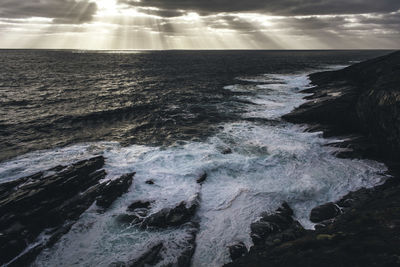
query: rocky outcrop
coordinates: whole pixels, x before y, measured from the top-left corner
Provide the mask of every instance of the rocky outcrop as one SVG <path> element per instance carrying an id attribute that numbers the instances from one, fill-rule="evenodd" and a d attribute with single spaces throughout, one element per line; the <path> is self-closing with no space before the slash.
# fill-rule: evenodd
<path id="1" fill-rule="evenodd" d="M 225 266 L 229 267 L 282 267 L 293 266 L 316 267 L 325 266 L 329 267 L 344 266 L 374 266 L 378 267 L 383 266 L 388 267 L 400 265 L 398 256 L 400 252 L 399 242 L 400 222 L 400 184 L 395 180 L 391 180 L 384 185 L 371 189 L 363 189 L 349 194 L 340 201 L 335 203 L 345 206 L 346 211 L 328 223 L 314 231 L 309 230 L 300 232 L 297 237 L 281 242 L 274 246 L 264 245 L 255 246 L 248 254 Z"/>
<path id="2" fill-rule="evenodd" d="M 292 218 L 293 214 L 292 210 L 287 203 L 283 203 L 281 207 L 277 209 L 274 213 L 262 213 L 260 220 L 256 222 L 251 224 L 251 237 L 255 246 L 249 250 L 252 251 L 256 250 L 260 247 L 273 247 L 281 243 L 286 241 L 291 240 L 302 234 L 304 230 L 302 226 L 297 221 Z"/>
<path id="3" fill-rule="evenodd" d="M 136 173 L 130 173 L 132 174 L 127 174 L 122 176 L 118 179 L 117 179 L 107 182 L 102 193 L 101 194 L 97 199 L 96 204 L 99 206 L 103 208 L 107 208 L 119 197 L 123 194 L 127 192 L 132 183 L 133 177 Z"/>
<path id="4" fill-rule="evenodd" d="M 152 213 L 150 211 L 151 206 L 151 202 L 147 201 L 138 201 L 130 205 L 127 210 L 129 213 L 119 215 L 117 218 L 117 221 L 123 224 L 136 224 L 142 228 L 152 227 L 159 228 L 163 228 L 174 227 L 179 226 L 191 221 L 196 212 L 199 205 L 199 195 L 196 195 L 193 199 L 187 202 L 183 201 L 178 204 L 178 205 L 171 208 L 165 208 L 159 211 Z"/>
<path id="5" fill-rule="evenodd" d="M 203 174 L 199 176 L 199 178 L 195 181 L 199 184 L 203 184 L 206 180 L 208 176 L 207 173 L 203 173 Z"/>
<path id="6" fill-rule="evenodd" d="M 312 127 L 317 130 L 324 130 L 325 135 L 340 135 L 352 133 L 357 133 L 367 137 L 365 143 L 367 147 L 371 147 L 368 143 L 376 144 L 366 157 L 372 155 L 397 160 L 400 154 L 400 51 L 391 54 L 354 65 L 339 71 L 325 72 L 310 75 L 312 82 L 316 87 L 303 91 L 307 93 L 313 93 L 310 97 L 306 97 L 309 101 L 291 113 L 282 117 L 289 122 L 301 123 L 318 124 L 320 127 Z"/>
<path id="7" fill-rule="evenodd" d="M 258 221 L 251 224 L 251 237 L 254 244 L 248 252 L 246 246 L 242 243 L 237 244 L 229 247 L 229 251 L 233 261 L 234 262 L 225 266 L 248 266 L 242 264 L 247 264 L 248 260 L 258 259 L 258 255 L 266 250 L 270 250 L 283 244 L 283 243 L 291 241 L 301 236 L 303 236 L 305 231 L 298 221 L 293 219 L 293 212 L 287 203 L 283 203 L 274 213 L 262 213 L 261 217 Z M 263 262 L 259 261 L 259 266 L 263 266 Z"/>
<path id="8" fill-rule="evenodd" d="M 310 216 L 310 220 L 315 223 L 320 223 L 320 222 L 332 219 L 341 214 L 341 210 L 340 208 L 337 204 L 333 203 L 327 203 L 314 208 L 311 212 Z"/>
<path id="9" fill-rule="evenodd" d="M 305 266 L 310 267 L 325 266 L 329 267 L 344 266 L 399 266 L 400 245 L 400 184 L 399 180 L 400 150 L 400 51 L 386 56 L 360 63 L 339 71 L 318 73 L 309 76 L 316 87 L 303 91 L 312 95 L 305 97 L 310 101 L 282 118 L 295 123 L 308 123 L 310 131 L 323 131 L 325 136 L 342 135 L 351 136 L 344 142 L 329 145 L 344 149 L 338 155 L 344 157 L 372 158 L 384 161 L 388 166 L 393 177 L 384 184 L 373 189 L 362 189 L 351 193 L 335 203 L 330 203 L 314 208 L 309 216 L 311 220 L 318 223 L 314 232 L 310 230 L 299 232 L 297 237 L 279 242 L 275 246 L 262 242 L 244 256 L 226 265 L 231 267 L 274 266 Z M 274 227 L 265 228 L 268 233 L 276 231 Z"/>
<path id="10" fill-rule="evenodd" d="M 229 249 L 229 253 L 232 260 L 235 260 L 241 257 L 242 257 L 248 253 L 248 251 L 246 245 L 242 242 L 240 242 L 236 244 L 228 247 Z"/>
<path id="11" fill-rule="evenodd" d="M 20 266 L 26 265 L 35 258 L 41 250 L 55 243 L 62 235 L 66 233 L 83 212 L 91 206 L 96 199 L 105 207 L 109 205 L 129 187 L 134 174 L 125 175 L 118 179 L 103 183 L 99 182 L 106 177 L 106 173 L 103 169 L 104 159 L 102 156 L 82 161 L 67 167 L 62 166 L 8 183 L 0 184 L 0 252 L 0 265 L 9 262 L 9 266 Z M 39 236 L 46 237 L 38 239 Z"/>
<path id="12" fill-rule="evenodd" d="M 155 245 L 150 245 L 146 252 L 139 257 L 125 262 L 121 261 L 115 262 L 109 265 L 111 267 L 140 267 L 153 266 L 157 265 L 169 267 L 190 267 L 191 263 L 192 257 L 195 251 L 195 242 L 197 233 L 199 228 L 198 223 L 190 222 L 182 225 L 179 229 L 186 234 L 185 242 L 181 243 L 175 243 L 175 252 L 179 251 L 176 256 L 172 258 L 170 254 L 169 257 L 165 257 L 168 253 L 168 248 L 166 240 L 161 240 Z"/>
<path id="13" fill-rule="evenodd" d="M 196 237 L 200 226 L 198 220 L 195 216 L 196 212 L 199 207 L 201 198 L 201 190 L 199 192 L 186 201 L 182 201 L 175 206 L 169 207 L 156 211 L 152 210 L 154 204 L 154 200 L 139 200 L 134 202 L 127 207 L 126 213 L 117 216 L 115 220 L 123 226 L 133 226 L 149 231 L 167 231 L 171 228 L 179 229 L 183 234 L 181 240 L 174 242 L 174 258 L 168 257 L 163 259 L 163 255 L 170 253 L 168 246 L 161 245 L 162 249 L 158 246 L 152 248 L 139 259 L 126 262 L 115 262 L 110 266 L 152 266 L 156 264 L 164 266 L 190 267 L 192 259 L 196 246 Z M 207 178 L 207 174 L 205 172 L 196 179 L 200 189 Z M 160 244 L 164 244 L 171 241 L 165 240 L 159 240 Z"/>
<path id="14" fill-rule="evenodd" d="M 162 258 L 160 255 L 160 253 L 163 247 L 164 247 L 162 242 L 149 249 L 149 251 L 142 255 L 139 259 L 131 261 L 127 266 L 134 267 L 138 267 L 153 266 L 159 262 Z"/>
<path id="15" fill-rule="evenodd" d="M 185 246 L 180 254 L 177 259 L 176 264 L 172 264 L 169 266 L 186 267 L 190 267 L 191 265 L 192 258 L 194 254 L 196 246 L 196 237 L 199 230 L 199 224 L 195 222 L 190 222 L 186 224 L 186 227 L 190 229 L 188 229 L 189 237 L 186 241 L 187 241 L 187 245 Z"/>
<path id="16" fill-rule="evenodd" d="M 196 211 L 198 204 L 197 202 L 189 204 L 189 206 L 186 202 L 182 202 L 175 207 L 171 208 L 167 208 L 163 209 L 156 213 L 152 214 L 144 220 L 143 219 L 142 226 L 145 227 L 155 227 L 164 228 L 172 226 L 178 226 L 185 223 L 190 221 L 194 215 Z"/>
<path id="17" fill-rule="evenodd" d="M 161 254 L 160 256 L 161 251 L 164 247 L 163 243 L 160 243 L 154 246 L 153 246 L 146 252 L 141 256 L 137 259 L 126 262 L 118 261 L 120 262 L 114 262 L 109 265 L 109 267 L 140 267 L 153 266 L 160 262 L 162 259 Z"/>
<path id="18" fill-rule="evenodd" d="M 194 254 L 196 245 L 195 243 L 197 234 L 199 230 L 199 224 L 194 220 L 194 216 L 199 204 L 199 195 L 196 195 L 193 199 L 186 202 L 182 202 L 173 208 L 165 208 L 157 212 L 151 213 L 151 207 L 153 202 L 149 201 L 137 201 L 131 204 L 127 209 L 128 213 L 119 215 L 116 219 L 121 225 L 135 225 L 138 227 L 151 231 L 155 230 L 160 231 L 164 230 L 170 227 L 176 227 L 180 229 L 180 231 L 185 232 L 187 236 L 182 244 L 175 244 L 177 245 L 176 249 L 180 251 L 179 255 L 177 255 L 175 259 L 168 259 L 169 263 L 162 265 L 165 266 L 190 267 L 193 254 Z M 164 260 L 160 254 L 161 248 L 157 247 L 151 249 L 138 260 L 132 260 L 127 263 L 121 262 L 113 263 L 112 266 L 152 266 L 163 260 Z"/>

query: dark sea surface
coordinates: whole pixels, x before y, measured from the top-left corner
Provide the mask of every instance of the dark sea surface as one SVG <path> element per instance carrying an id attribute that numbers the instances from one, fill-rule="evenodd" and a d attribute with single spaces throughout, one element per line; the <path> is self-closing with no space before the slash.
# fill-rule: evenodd
<path id="1" fill-rule="evenodd" d="M 230 261 L 228 246 L 242 242 L 249 248 L 252 244 L 249 225 L 259 219 L 260 213 L 275 211 L 284 201 L 294 209 L 294 217 L 308 230 L 315 226 L 309 219 L 311 209 L 318 205 L 337 200 L 352 191 L 380 184 L 387 178 L 385 164 L 369 160 L 336 158 L 335 154 L 339 149 L 327 145 L 333 142 L 340 142 L 345 137 L 325 139 L 321 132 L 312 133 L 305 131 L 306 127 L 285 122 L 280 118 L 305 102 L 301 91 L 311 87 L 308 75 L 313 72 L 339 69 L 359 61 L 385 54 L 390 51 L 168 51 L 158 52 L 108 51 L 94 52 L 84 51 L 0 50 L 0 183 L 99 155 L 104 156 L 107 179 L 113 179 L 127 173 L 136 172 L 132 186 L 105 211 L 99 211 L 95 204 L 85 212 L 65 235 L 51 247 L 42 251 L 32 266 L 96 266 L 107 267 L 116 262 L 132 262 L 157 244 L 163 244 L 157 266 L 176 266 L 178 258 L 187 252 L 188 247 L 195 246 L 191 267 L 218 267 Z M 136 202 L 152 202 L 147 216 L 197 200 L 199 204 L 193 219 L 196 223 L 158 229 L 144 229 L 134 224 L 121 224 L 117 217 L 126 215 L 128 206 Z M 197 182 L 197 178 L 206 172 L 207 178 L 201 186 Z M 37 239 L 38 244 L 45 239 L 44 235 Z M 193 226 L 197 236 L 193 240 Z"/>
<path id="2" fill-rule="evenodd" d="M 55 147 L 86 141 L 113 140 L 124 144 L 168 145 L 177 140 L 205 138 L 215 131 L 214 126 L 218 123 L 237 120 L 243 108 L 243 100 L 236 98 L 237 93 L 226 90 L 222 87 L 239 82 L 234 78 L 269 73 L 278 73 L 282 74 L 315 69 L 329 65 L 343 65 L 388 53 L 386 51 L 164 51 L 127 53 L 111 51 L 107 52 L 27 50 L 0 50 L 0 162 L 30 151 Z"/>

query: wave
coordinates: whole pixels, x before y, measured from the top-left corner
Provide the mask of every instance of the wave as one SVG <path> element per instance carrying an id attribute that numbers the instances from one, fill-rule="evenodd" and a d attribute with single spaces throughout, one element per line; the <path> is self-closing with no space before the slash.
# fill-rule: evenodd
<path id="1" fill-rule="evenodd" d="M 305 101 L 298 92 L 310 86 L 306 73 L 289 75 L 265 75 L 249 78 L 252 82 L 243 87 L 239 84 L 224 89 L 240 88 L 243 92 L 235 97 L 252 103 L 244 105 L 244 112 L 238 114 L 240 118 L 233 121 L 218 123 L 215 132 L 206 138 L 197 140 L 179 140 L 167 146 L 130 145 L 122 147 L 119 143 L 101 142 L 89 143 L 62 148 L 35 152 L 0 164 L 0 179 L 4 181 L 16 178 L 63 163 L 100 154 L 106 157 L 105 169 L 110 178 L 135 171 L 136 175 L 129 193 L 120 198 L 106 213 L 100 214 L 91 209 L 84 213 L 78 222 L 54 247 L 44 251 L 37 259 L 33 266 L 88 265 L 106 266 L 115 261 L 126 261 L 139 255 L 143 249 L 162 241 L 168 245 L 163 253 L 165 264 L 177 257 L 188 240 L 188 231 L 183 228 L 173 228 L 160 231 L 153 231 L 117 224 L 116 217 L 126 211 L 126 207 L 138 200 L 154 200 L 151 211 L 156 212 L 168 207 L 173 207 L 197 194 L 199 189 L 196 179 L 202 173 L 207 173 L 208 177 L 201 190 L 201 202 L 197 215 L 201 227 L 196 240 L 196 250 L 193 260 L 193 266 L 220 266 L 229 261 L 228 245 L 241 241 L 247 245 L 251 244 L 249 233 L 250 224 L 255 221 L 261 212 L 275 210 L 284 200 L 294 208 L 296 218 L 307 228 L 314 227 L 308 218 L 311 209 L 317 205 L 338 199 L 350 191 L 379 184 L 386 178 L 382 173 L 387 169 L 384 165 L 373 161 L 340 159 L 333 155 L 334 149 L 324 146 L 333 140 L 323 139 L 321 133 L 303 132 L 304 128 L 281 121 L 279 117 Z M 228 147 L 232 153 L 220 153 Z M 146 183 L 150 178 L 154 185 Z M 111 111 L 108 116 L 115 116 Z M 77 119 L 85 121 L 86 117 Z M 145 122 L 142 127 L 148 127 Z"/>

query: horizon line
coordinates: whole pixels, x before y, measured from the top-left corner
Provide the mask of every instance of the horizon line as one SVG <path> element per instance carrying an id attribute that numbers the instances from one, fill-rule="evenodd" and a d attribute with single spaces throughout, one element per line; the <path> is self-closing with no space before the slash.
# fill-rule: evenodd
<path id="1" fill-rule="evenodd" d="M 180 48 L 174 49 L 91 49 L 81 48 L 83 49 L 75 48 L 0 48 L 0 50 L 43 50 L 66 51 L 395 51 L 400 50 L 400 48 L 343 48 L 335 49 L 325 48 L 317 49 L 319 48 L 312 49 L 314 48 L 308 49 L 284 49 L 286 48 L 278 49 L 269 49 L 267 48 L 263 49 L 259 49 L 247 48 L 246 49 L 240 48 L 222 48 L 220 49 L 216 48 L 210 49 L 206 48 L 198 49 L 184 49 Z"/>

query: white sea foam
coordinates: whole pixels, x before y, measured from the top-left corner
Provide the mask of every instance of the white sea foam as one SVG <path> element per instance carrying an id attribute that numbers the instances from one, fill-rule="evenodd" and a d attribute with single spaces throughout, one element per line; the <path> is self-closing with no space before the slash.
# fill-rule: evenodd
<path id="1" fill-rule="evenodd" d="M 96 143 L 90 143 L 82 144 L 61 148 L 35 151 L 5 162 L 0 163 L 0 183 L 11 181 L 22 177 L 34 174 L 38 172 L 52 168 L 58 165 L 68 165 L 77 161 L 98 155 L 100 155 L 105 151 L 119 145 L 115 142 L 98 142 Z"/>
<path id="2" fill-rule="evenodd" d="M 274 211 L 284 200 L 294 208 L 296 218 L 308 229 L 314 226 L 308 219 L 310 211 L 316 205 L 336 200 L 351 191 L 381 183 L 386 178 L 381 174 L 387 169 L 384 165 L 373 161 L 363 160 L 339 159 L 333 155 L 334 149 L 323 146 L 333 140 L 323 139 L 320 133 L 306 133 L 302 127 L 286 123 L 273 126 L 244 121 L 221 125 L 221 131 L 204 142 L 181 142 L 169 147 L 151 147 L 135 145 L 123 148 L 116 143 L 105 143 L 78 145 L 56 150 L 36 152 L 2 164 L 0 168 L 0 178 L 21 176 L 55 165 L 100 153 L 106 157 L 106 169 L 110 178 L 135 171 L 134 182 L 128 193 L 119 198 L 106 213 L 98 213 L 95 206 L 85 212 L 71 230 L 54 247 L 43 252 L 35 262 L 35 266 L 106 266 L 115 261 L 125 261 L 139 256 L 149 247 L 163 241 L 166 247 L 162 252 L 164 259 L 159 265 L 167 263 L 181 252 L 190 236 L 188 226 L 162 231 L 144 231 L 134 227 L 121 226 L 116 221 L 116 216 L 125 212 L 128 205 L 137 200 L 154 200 L 152 212 L 168 207 L 172 207 L 200 193 L 201 203 L 196 216 L 200 223 L 200 230 L 197 236 L 193 266 L 220 266 L 229 261 L 227 246 L 242 241 L 250 247 L 250 224 L 256 220 L 262 211 Z M 227 90 L 252 91 L 253 95 L 241 95 L 257 105 L 249 105 L 245 117 L 276 119 L 303 102 L 302 95 L 296 93 L 310 85 L 306 75 L 268 75 L 252 79 L 254 85 L 226 87 Z M 201 188 L 195 181 L 202 172 L 207 172 L 208 178 Z M 234 153 L 225 155 L 220 152 L 228 146 Z M 155 185 L 145 184 L 148 179 L 154 180 Z"/>

